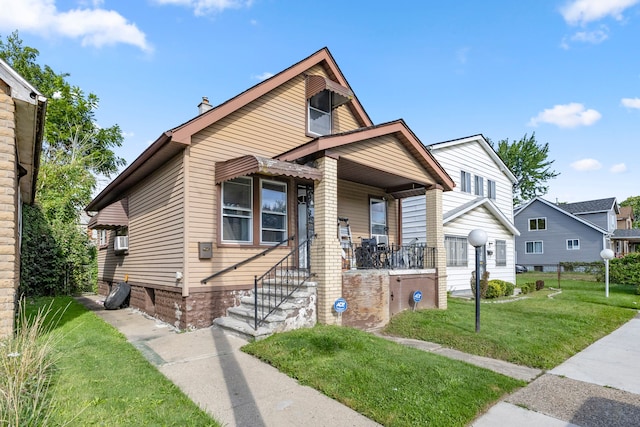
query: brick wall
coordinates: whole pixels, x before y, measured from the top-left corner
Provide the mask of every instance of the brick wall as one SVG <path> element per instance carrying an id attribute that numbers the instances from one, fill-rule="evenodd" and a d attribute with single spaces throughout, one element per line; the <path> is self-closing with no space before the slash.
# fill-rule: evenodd
<path id="1" fill-rule="evenodd" d="M 14 327 L 15 303 L 16 290 L 19 282 L 19 269 L 17 217 L 18 213 L 17 204 L 18 189 L 16 163 L 15 128 L 15 106 L 4 84 L 0 84 L 0 339 L 11 335 Z"/>

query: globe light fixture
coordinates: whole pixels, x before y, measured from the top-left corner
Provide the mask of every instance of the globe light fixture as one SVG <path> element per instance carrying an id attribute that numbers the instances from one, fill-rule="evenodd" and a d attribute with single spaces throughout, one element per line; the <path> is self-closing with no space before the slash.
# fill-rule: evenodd
<path id="1" fill-rule="evenodd" d="M 614 257 L 614 253 L 611 249 L 605 248 L 600 253 L 601 259 L 602 257 L 605 263 L 605 295 L 608 299 L 609 295 L 609 260 L 610 260 Z"/>
<path id="2" fill-rule="evenodd" d="M 487 235 L 485 231 L 481 229 L 473 229 L 468 236 L 468 242 L 475 247 L 475 303 L 476 311 L 475 328 L 476 334 L 480 329 L 480 271 L 480 251 L 487 241 Z"/>

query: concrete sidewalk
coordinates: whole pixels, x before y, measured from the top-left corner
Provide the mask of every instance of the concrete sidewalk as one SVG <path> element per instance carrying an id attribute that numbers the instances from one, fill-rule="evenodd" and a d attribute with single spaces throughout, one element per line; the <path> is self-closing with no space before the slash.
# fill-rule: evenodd
<path id="1" fill-rule="evenodd" d="M 163 374 L 177 385 L 192 400 L 225 426 L 269 427 L 274 426 L 377 426 L 380 425 L 309 387 L 304 386 L 274 368 L 239 350 L 247 341 L 226 334 L 215 327 L 184 333 L 178 333 L 168 325 L 131 309 L 115 310 L 105 310 L 99 302 L 104 297 L 94 296 L 84 296 L 76 299 L 107 322 L 115 327 L 159 369 Z"/>
<path id="2" fill-rule="evenodd" d="M 116 328 L 191 399 L 226 426 L 374 426 L 378 424 L 311 388 L 302 385 L 274 368 L 238 350 L 246 341 L 226 334 L 215 327 L 180 334 L 168 325 L 131 309 L 108 311 L 99 303 L 100 296 L 85 296 L 77 299 Z M 527 386 L 508 396 L 471 424 L 475 427 L 509 426 L 528 427 L 546 426 L 615 427 L 640 426 L 640 315 L 617 330 L 593 344 L 548 373 L 496 360 L 467 354 L 422 341 L 385 337 L 399 343 L 464 361 L 516 378 L 532 382 Z"/>

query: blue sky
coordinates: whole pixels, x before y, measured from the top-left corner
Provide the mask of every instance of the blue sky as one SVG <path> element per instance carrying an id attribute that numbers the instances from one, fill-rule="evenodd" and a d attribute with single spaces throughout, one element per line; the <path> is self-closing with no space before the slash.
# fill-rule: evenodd
<path id="1" fill-rule="evenodd" d="M 548 200 L 571 202 L 616 196 L 619 202 L 640 194 L 640 0 L 440 1 L 335 1 L 313 2 L 301 0 L 144 0 L 124 1 L 0 0 L 0 34 L 3 38 L 17 28 L 25 44 L 40 50 L 40 63 L 49 65 L 57 72 L 70 72 L 69 82 L 101 98 L 96 120 L 103 126 L 119 124 L 125 135 L 124 146 L 116 152 L 130 163 L 163 132 L 196 116 L 198 103 L 206 95 L 215 106 L 327 45 L 374 124 L 403 118 L 425 145 L 480 133 L 493 140 L 516 140 L 535 131 L 537 142 L 549 144 L 553 168 L 561 175 L 549 182 Z"/>

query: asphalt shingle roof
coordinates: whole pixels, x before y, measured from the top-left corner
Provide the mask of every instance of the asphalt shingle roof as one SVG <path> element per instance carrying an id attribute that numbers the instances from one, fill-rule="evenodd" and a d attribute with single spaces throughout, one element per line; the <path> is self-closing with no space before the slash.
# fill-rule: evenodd
<path id="1" fill-rule="evenodd" d="M 594 200 L 580 202 L 561 204 L 556 205 L 566 211 L 573 214 L 578 214 L 594 212 L 600 212 L 609 210 L 613 207 L 616 200 L 614 197 L 610 198 Z"/>

